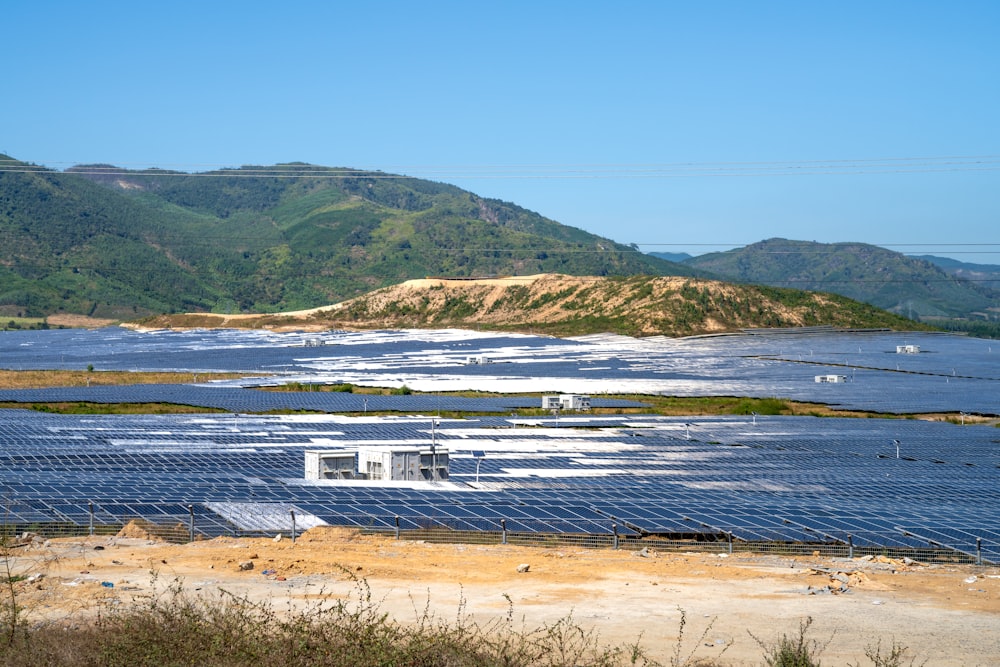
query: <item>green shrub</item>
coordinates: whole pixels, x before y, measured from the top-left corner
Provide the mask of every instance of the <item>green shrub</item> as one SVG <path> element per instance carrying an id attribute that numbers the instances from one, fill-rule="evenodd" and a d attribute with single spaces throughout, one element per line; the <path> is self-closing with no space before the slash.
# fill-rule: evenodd
<path id="1" fill-rule="evenodd" d="M 766 642 L 749 632 L 754 641 L 764 650 L 764 664 L 768 667 L 820 667 L 818 656 L 828 646 L 830 640 L 822 644 L 814 640 L 805 638 L 813 621 L 812 617 L 808 617 L 800 622 L 798 634 L 793 637 L 783 634 L 780 639 L 774 642 Z"/>
<path id="2" fill-rule="evenodd" d="M 746 398 L 739 401 L 734 407 L 732 411 L 733 414 L 749 415 L 753 413 L 760 415 L 780 415 L 789 410 L 786 402 L 777 398 L 766 398 L 760 399 Z"/>
<path id="3" fill-rule="evenodd" d="M 653 665 L 636 643 L 615 648 L 602 645 L 593 631 L 582 628 L 570 616 L 532 630 L 515 625 L 512 608 L 506 616 L 483 626 L 467 618 L 462 601 L 456 621 L 447 622 L 431 614 L 427 606 L 413 625 L 401 625 L 380 609 L 364 580 L 355 580 L 355 591 L 347 600 L 331 596 L 302 611 L 278 614 L 268 603 L 258 603 L 223 592 L 215 596 L 191 596 L 177 582 L 161 595 L 152 597 L 133 608 L 103 612 L 96 623 L 65 628 L 52 625 L 30 626 L 20 623 L 21 631 L 0 644 L 0 665 L 12 667 L 43 665 L 102 665 L 110 667 L 158 667 L 179 665 L 211 665 L 221 667 L 358 667 L 399 665 L 435 667 L 526 666 L 534 665 L 614 667 L 620 665 Z"/>
<path id="4" fill-rule="evenodd" d="M 916 663 L 916 658 L 911 657 L 907 663 L 903 663 L 907 659 L 908 647 L 901 645 L 894 641 L 884 654 L 881 641 L 880 639 L 876 644 L 867 646 L 865 652 L 866 656 L 872 663 L 876 667 L 904 667 L 904 664 L 913 667 Z M 922 666 L 926 664 L 926 660 L 918 664 Z M 852 667 L 861 667 L 859 663 Z"/>

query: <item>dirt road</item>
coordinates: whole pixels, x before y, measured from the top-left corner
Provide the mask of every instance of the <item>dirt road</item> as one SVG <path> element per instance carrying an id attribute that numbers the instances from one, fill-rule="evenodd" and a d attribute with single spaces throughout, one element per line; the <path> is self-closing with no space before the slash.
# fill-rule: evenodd
<path id="1" fill-rule="evenodd" d="M 222 590 L 257 601 L 273 601 L 275 608 L 354 596 L 364 584 L 383 610 L 404 623 L 417 618 L 427 609 L 448 622 L 462 612 L 481 624 L 513 613 L 515 620 L 531 629 L 571 615 L 582 626 L 594 628 L 605 643 L 618 644 L 639 640 L 655 657 L 668 664 L 678 640 L 681 609 L 686 616 L 682 656 L 717 657 L 732 665 L 761 664 L 761 650 L 749 633 L 767 641 L 796 634 L 801 621 L 812 616 L 811 638 L 829 644 L 822 654 L 824 665 L 868 664 L 864 649 L 881 638 L 883 647 L 897 641 L 929 665 L 1000 665 L 1000 568 L 900 562 L 881 558 L 846 560 L 738 554 L 731 556 L 559 548 L 433 544 L 362 535 L 343 529 L 318 528 L 292 540 L 221 538 L 177 546 L 141 537 L 84 538 L 38 541 L 15 550 L 14 569 L 32 577 L 18 582 L 17 597 L 35 618 L 83 624 L 102 605 L 129 605 L 180 581 L 187 591 L 213 596 Z"/>

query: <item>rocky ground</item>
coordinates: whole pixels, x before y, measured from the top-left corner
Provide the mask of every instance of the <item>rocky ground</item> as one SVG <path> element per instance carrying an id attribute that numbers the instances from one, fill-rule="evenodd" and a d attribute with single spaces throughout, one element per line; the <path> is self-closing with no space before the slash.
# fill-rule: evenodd
<path id="1" fill-rule="evenodd" d="M 756 554 L 718 554 L 597 549 L 435 544 L 364 535 L 345 529 L 316 528 L 292 541 L 288 538 L 220 538 L 180 545 L 159 541 L 134 529 L 114 537 L 27 539 L 8 549 L 6 564 L 18 575 L 12 591 L 33 622 L 88 623 L 99 610 L 141 604 L 175 584 L 194 595 L 219 596 L 221 592 L 272 603 L 277 610 L 340 599 L 357 599 L 361 590 L 369 590 L 376 605 L 402 622 L 414 621 L 428 611 L 444 621 L 454 621 L 460 614 L 483 625 L 512 614 L 517 624 L 533 629 L 571 615 L 578 624 L 595 630 L 606 644 L 620 644 L 637 640 L 666 665 L 675 657 L 682 611 L 685 617 L 681 657 L 719 658 L 725 665 L 761 664 L 761 649 L 750 633 L 766 642 L 797 633 L 800 623 L 811 616 L 809 636 L 824 645 L 823 665 L 869 664 L 864 648 L 881 640 L 884 647 L 894 642 L 910 647 L 908 654 L 929 665 L 1000 665 L 1000 567 L 916 563 L 879 557 L 853 560 Z"/>

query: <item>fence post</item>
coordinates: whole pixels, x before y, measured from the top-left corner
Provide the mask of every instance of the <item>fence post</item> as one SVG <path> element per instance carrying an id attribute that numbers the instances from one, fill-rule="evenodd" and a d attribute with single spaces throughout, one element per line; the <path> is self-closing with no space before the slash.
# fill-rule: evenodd
<path id="1" fill-rule="evenodd" d="M 192 542 L 194 541 L 194 509 L 193 504 L 188 504 L 189 516 L 189 541 Z"/>
<path id="2" fill-rule="evenodd" d="M 982 557 L 982 539 L 977 537 L 976 542 L 976 564 L 980 566 L 983 564 Z"/>
<path id="3" fill-rule="evenodd" d="M 854 549 L 853 538 L 852 534 L 847 535 L 848 539 L 849 553 L 849 558 L 854 559 Z"/>
<path id="4" fill-rule="evenodd" d="M 501 537 L 501 544 L 507 545 L 507 535 L 506 520 L 502 518 L 500 521 L 502 534 Z"/>
<path id="5" fill-rule="evenodd" d="M 93 502 L 88 502 L 89 510 L 89 536 L 93 537 L 94 533 L 94 507 Z"/>
<path id="6" fill-rule="evenodd" d="M 294 510 L 290 510 L 291 524 L 291 540 L 294 545 L 296 538 L 296 529 L 295 514 Z"/>
<path id="7" fill-rule="evenodd" d="M 618 550 L 619 548 L 619 536 L 617 527 L 617 523 L 612 523 L 613 535 L 613 549 Z"/>
<path id="8" fill-rule="evenodd" d="M 733 535 L 731 531 L 729 531 L 725 534 L 727 535 L 728 552 L 731 556 L 733 552 Z"/>
<path id="9" fill-rule="evenodd" d="M 395 528 L 394 532 L 396 541 L 400 539 L 400 518 L 397 514 L 394 520 L 395 524 Z"/>

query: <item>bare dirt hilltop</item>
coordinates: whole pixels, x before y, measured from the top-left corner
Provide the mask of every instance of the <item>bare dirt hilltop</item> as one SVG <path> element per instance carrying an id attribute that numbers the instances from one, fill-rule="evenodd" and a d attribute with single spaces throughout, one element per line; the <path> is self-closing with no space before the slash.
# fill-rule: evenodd
<path id="1" fill-rule="evenodd" d="M 512 615 L 519 627 L 537 628 L 567 618 L 598 633 L 607 645 L 639 641 L 662 663 L 671 665 L 684 611 L 683 656 L 718 658 L 721 665 L 761 664 L 762 651 L 749 632 L 765 641 L 796 634 L 803 619 L 815 619 L 808 636 L 828 645 L 820 656 L 824 665 L 867 664 L 865 648 L 878 642 L 908 646 L 918 665 L 1000 665 L 1000 568 L 908 562 L 880 557 L 852 560 L 772 555 L 687 553 L 499 545 L 433 544 L 362 534 L 342 528 L 315 528 L 293 542 L 288 538 L 219 538 L 175 546 L 152 538 L 146 533 L 125 530 L 116 537 L 33 540 L 14 550 L 15 593 L 33 622 L 84 623 L 99 611 L 145 603 L 178 582 L 190 593 L 217 599 L 221 592 L 271 604 L 278 610 L 362 597 L 369 589 L 373 603 L 403 623 L 415 622 L 428 611 L 448 623 L 462 613 L 481 625 Z"/>
<path id="2" fill-rule="evenodd" d="M 840 296 L 681 277 L 580 277 L 552 274 L 530 276 L 468 279 L 436 278 L 412 280 L 376 291 L 339 304 L 309 310 L 268 315 L 224 315 L 197 313 L 149 318 L 136 324 L 146 327 L 243 327 L 285 329 L 345 329 L 477 327 L 561 335 L 609 332 L 638 336 L 661 335 L 677 336 L 733 331 L 745 328 L 815 326 L 913 328 L 914 324 L 875 308 Z"/>

